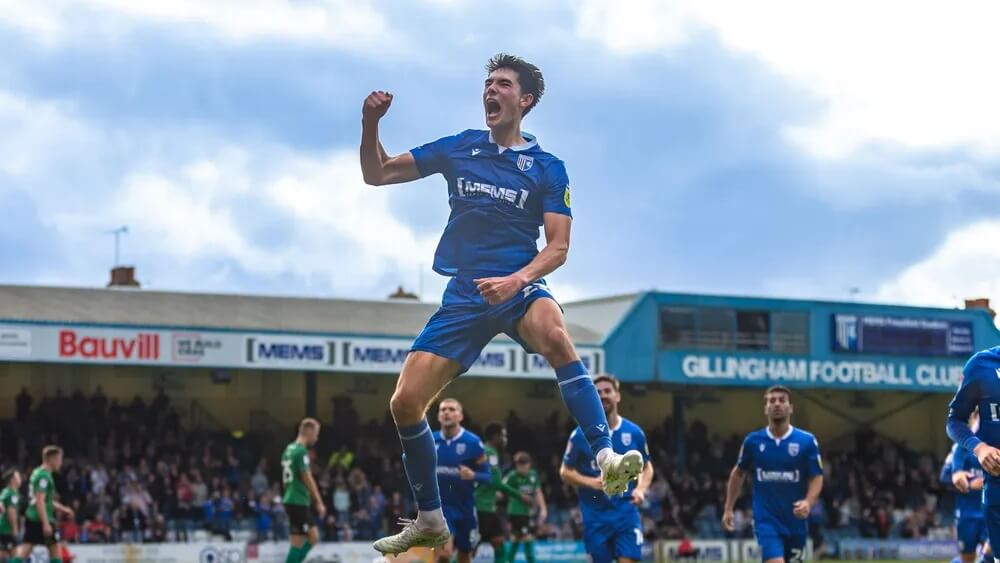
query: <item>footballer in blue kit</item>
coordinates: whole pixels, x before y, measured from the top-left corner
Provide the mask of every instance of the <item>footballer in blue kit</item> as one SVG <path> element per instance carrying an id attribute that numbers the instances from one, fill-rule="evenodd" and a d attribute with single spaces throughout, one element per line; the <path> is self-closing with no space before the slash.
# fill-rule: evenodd
<path id="1" fill-rule="evenodd" d="M 956 444 L 977 459 L 985 474 L 985 481 L 982 496 L 982 509 L 990 545 L 996 545 L 1000 538 L 1000 483 L 997 478 L 1000 473 L 1000 450 L 995 446 L 1000 446 L 1000 346 L 977 352 L 965 365 L 961 384 L 950 404 L 946 427 L 948 435 Z M 970 424 L 970 418 L 977 407 L 980 414 L 978 430 L 974 430 Z"/>
<path id="2" fill-rule="evenodd" d="M 621 399 L 620 384 L 614 376 L 604 374 L 593 378 L 611 427 L 611 438 L 614 451 L 623 452 L 635 449 L 642 453 L 644 465 L 637 483 L 631 484 L 624 494 L 606 496 L 601 487 L 600 472 L 590 447 L 579 428 L 574 429 L 569 439 L 560 470 L 560 477 L 569 485 L 576 487 L 583 522 L 585 547 L 593 563 L 638 561 L 642 559 L 643 532 L 639 510 L 654 474 L 645 435 L 639 426 L 618 414 L 618 406 Z"/>
<path id="3" fill-rule="evenodd" d="M 803 561 L 808 531 L 807 519 L 821 492 L 823 481 L 822 464 L 817 440 L 812 434 L 792 426 L 790 420 L 793 410 L 790 390 L 783 386 L 772 386 L 765 393 L 765 414 L 768 420 L 768 427 L 747 434 L 740 451 L 737 462 L 730 473 L 722 521 L 724 529 L 735 532 L 734 506 L 743 488 L 744 479 L 749 475 L 752 481 L 752 505 L 754 528 L 763 561 L 767 563 L 798 562 Z"/>
<path id="4" fill-rule="evenodd" d="M 438 551 L 438 561 L 450 561 L 451 551 L 457 551 L 457 560 L 461 563 L 470 561 L 473 550 L 478 540 L 478 524 L 474 498 L 475 484 L 479 482 L 488 483 L 491 478 L 490 467 L 483 443 L 478 436 L 462 427 L 463 413 L 462 405 L 456 399 L 444 399 L 439 404 L 438 419 L 442 429 L 434 434 L 437 456 L 437 476 L 444 515 L 452 537 L 452 544 Z"/>
<path id="5" fill-rule="evenodd" d="M 564 162 L 541 148 L 537 138 L 521 130 L 522 119 L 536 106 L 545 91 L 541 70 L 520 58 L 500 53 L 489 61 L 482 97 L 487 130 L 467 130 L 391 157 L 379 141 L 379 124 L 394 99 L 387 91 L 372 92 L 363 103 L 360 159 L 364 182 L 377 186 L 402 183 L 440 173 L 445 178 L 450 214 L 433 258 L 433 270 L 450 278 L 439 308 L 413 343 L 389 403 L 402 446 L 404 466 L 418 507 L 417 519 L 408 521 L 400 533 L 374 542 L 373 547 L 383 554 L 399 554 L 414 546 L 441 547 L 450 541 L 435 472 L 437 465 L 434 443 L 425 415 L 430 404 L 445 386 L 475 363 L 487 343 L 498 334 L 507 334 L 529 352 L 539 352 L 554 369 L 562 397 L 596 456 L 605 493 L 621 494 L 642 470 L 643 456 L 635 449 L 621 454 L 612 449 L 607 420 L 596 389 L 567 332 L 562 311 L 544 278 L 567 260 L 572 222 L 570 187 Z M 539 231 L 544 231 L 545 245 L 538 251 Z"/>
<path id="6" fill-rule="evenodd" d="M 982 493 L 984 482 L 984 473 L 978 459 L 968 451 L 955 444 L 943 464 L 941 475 L 941 483 L 956 489 L 956 532 L 961 560 L 966 563 L 971 563 L 976 560 L 977 548 L 986 542 L 986 529 L 982 505 Z M 969 426 L 974 430 L 978 427 L 978 413 L 974 412 Z M 988 556 L 989 550 L 983 549 L 984 558 Z"/>

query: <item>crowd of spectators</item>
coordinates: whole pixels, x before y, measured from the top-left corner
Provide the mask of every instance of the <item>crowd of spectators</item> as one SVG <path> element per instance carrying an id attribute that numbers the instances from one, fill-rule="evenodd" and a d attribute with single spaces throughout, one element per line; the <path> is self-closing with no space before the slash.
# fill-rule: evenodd
<path id="1" fill-rule="evenodd" d="M 200 534 L 262 541 L 279 540 L 287 537 L 287 519 L 283 510 L 276 452 L 264 452 L 259 439 L 186 429 L 176 408 L 162 390 L 148 403 L 138 396 L 126 404 L 106 397 L 99 387 L 89 398 L 77 391 L 68 397 L 59 392 L 36 403 L 25 390 L 16 398 L 16 418 L 0 425 L 0 452 L 6 468 L 14 465 L 29 475 L 44 444 L 63 445 L 67 458 L 55 481 L 62 501 L 76 511 L 75 519 L 61 518 L 59 528 L 69 542 L 188 541 Z M 934 536 L 950 523 L 951 495 L 937 479 L 940 458 L 914 452 L 871 433 L 859 432 L 848 451 L 824 452 L 825 485 L 822 498 L 811 514 L 814 545 L 820 548 L 828 535 L 918 538 Z M 395 529 L 398 519 L 412 515 L 413 506 L 401 461 L 397 433 L 388 415 L 364 422 L 348 399 L 339 399 L 311 465 L 329 510 L 319 529 L 324 541 L 370 540 Z M 669 418 L 646 431 L 657 475 L 641 508 L 646 538 L 752 536 L 749 493 L 737 503 L 737 532 L 725 535 L 719 524 L 728 474 L 741 446 L 741 436 L 720 437 L 696 419 L 683 435 L 685 455 L 681 464 L 673 421 Z M 503 456 L 505 469 L 513 452 L 523 450 L 532 453 L 550 509 L 548 520 L 538 528 L 541 538 L 579 538 L 582 528 L 573 490 L 560 483 L 558 471 L 571 423 L 559 409 L 540 425 L 526 423 L 512 410 L 505 419 L 510 444 Z M 486 422 L 466 415 L 466 425 L 475 432 Z"/>

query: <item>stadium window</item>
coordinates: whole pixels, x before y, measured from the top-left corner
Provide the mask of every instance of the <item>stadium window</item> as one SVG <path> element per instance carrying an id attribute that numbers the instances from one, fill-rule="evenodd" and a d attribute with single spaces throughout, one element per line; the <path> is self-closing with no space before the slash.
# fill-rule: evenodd
<path id="1" fill-rule="evenodd" d="M 770 313 L 766 311 L 738 311 L 736 315 L 736 349 L 741 350 L 770 350 Z"/>
<path id="2" fill-rule="evenodd" d="M 702 308 L 697 310 L 696 321 L 696 336 L 695 347 L 702 349 L 719 350 L 731 350 L 735 348 L 735 344 L 736 312 L 730 309 L 716 308 Z"/>
<path id="3" fill-rule="evenodd" d="M 809 339 L 809 314 L 805 312 L 771 312 L 772 351 L 779 353 L 794 354 L 808 354 L 810 346 Z"/>
<path id="4" fill-rule="evenodd" d="M 688 348 L 693 346 L 695 334 L 695 310 L 686 308 L 663 308 L 660 313 L 661 343 L 664 347 L 673 348 Z"/>

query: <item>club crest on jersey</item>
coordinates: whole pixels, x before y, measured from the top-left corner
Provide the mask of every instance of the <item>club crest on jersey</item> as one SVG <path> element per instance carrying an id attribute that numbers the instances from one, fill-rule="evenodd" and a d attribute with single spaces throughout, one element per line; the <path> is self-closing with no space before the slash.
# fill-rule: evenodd
<path id="1" fill-rule="evenodd" d="M 629 446 L 632 442 L 632 434 L 628 432 L 624 432 L 626 433 L 622 433 L 621 437 L 622 443 L 625 446 Z"/>
<path id="2" fill-rule="evenodd" d="M 790 443 L 788 446 L 788 452 L 790 456 L 797 456 L 800 450 L 800 445 L 797 443 Z"/>
<path id="3" fill-rule="evenodd" d="M 456 453 L 459 455 L 463 455 L 466 450 L 466 444 L 462 443 L 460 443 L 456 445 Z"/>
<path id="4" fill-rule="evenodd" d="M 520 170 L 525 172 L 532 168 L 534 160 L 533 157 L 525 155 L 519 155 L 517 161 L 517 166 Z"/>
<path id="5" fill-rule="evenodd" d="M 762 442 L 759 446 L 759 450 L 762 452 L 766 451 L 765 450 L 765 444 L 763 443 Z"/>

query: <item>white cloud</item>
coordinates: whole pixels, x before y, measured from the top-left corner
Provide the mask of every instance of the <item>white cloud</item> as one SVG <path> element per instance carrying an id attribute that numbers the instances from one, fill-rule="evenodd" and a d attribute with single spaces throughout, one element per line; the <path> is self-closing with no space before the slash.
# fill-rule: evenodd
<path id="1" fill-rule="evenodd" d="M 104 132 L 75 113 L 70 106 L 25 98 L 0 90 L 0 125 L 6 133 L 0 141 L 0 174 L 13 181 L 0 189 L 19 189 L 32 199 L 47 227 L 56 230 L 67 251 L 65 261 L 55 262 L 37 278 L 73 284 L 102 275 L 110 255 L 111 239 L 104 234 L 110 228 L 125 224 L 131 228 L 124 241 L 125 258 L 140 265 L 140 277 L 153 278 L 161 288 L 231 290 L 226 264 L 234 265 L 266 287 L 268 280 L 286 279 L 325 294 L 364 296 L 388 294 L 397 282 L 416 290 L 418 272 L 430 263 L 438 237 L 417 233 L 391 212 L 392 188 L 374 188 L 363 185 L 355 147 L 345 148 L 320 155 L 302 154 L 282 145 L 240 144 L 216 139 L 207 131 L 184 130 Z M 428 273 L 424 296 L 435 300 L 444 282 Z M 0 197 L 0 215 L 5 211 Z"/>
<path id="2" fill-rule="evenodd" d="M 82 121 L 72 115 L 72 109 L 64 104 L 30 99 L 0 90 L 0 130 L 5 131 L 0 137 L 0 172 L 13 177 L 20 178 L 42 171 L 47 171 L 45 165 L 68 158 L 76 158 L 76 151 L 84 147 L 92 147 L 98 144 L 99 135 Z"/>
<path id="3" fill-rule="evenodd" d="M 1000 154 L 1000 113 L 993 110 L 1000 93 L 1000 75 L 991 71 L 1000 42 L 994 23 L 1000 19 L 1000 4 L 983 0 L 958 3 L 939 3 L 890 0 L 879 2 L 825 2 L 794 0 L 747 2 L 739 0 L 627 0 L 613 3 L 600 0 L 586 0 L 578 7 L 577 34 L 600 42 L 621 54 L 666 50 L 686 42 L 697 28 L 713 30 L 727 48 L 752 55 L 828 104 L 825 114 L 815 123 L 786 124 L 789 137 L 814 153 L 829 157 L 843 156 L 870 142 L 888 141 L 919 148 L 969 145 L 986 154 Z"/>
<path id="4" fill-rule="evenodd" d="M 0 22 L 29 32 L 45 43 L 53 43 L 72 35 L 95 33 L 112 37 L 122 34 L 141 23 L 171 26 L 206 32 L 231 41 L 276 39 L 341 47 L 390 46 L 397 35 L 390 33 L 384 17 L 366 0 L 312 0 L 298 1 L 276 0 L 54 0 L 0 0 Z"/>
<path id="5" fill-rule="evenodd" d="M 104 223 L 129 222 L 133 225 L 130 244 L 168 264 L 189 265 L 199 260 L 235 262 L 244 272 L 265 278 L 288 276 L 301 280 L 320 280 L 320 285 L 341 294 L 363 294 L 392 289 L 372 287 L 384 275 L 414 272 L 432 256 L 436 238 L 419 235 L 390 213 L 390 192 L 363 185 L 355 149 L 338 151 L 324 157 L 303 157 L 277 147 L 223 149 L 210 158 L 182 167 L 178 173 L 165 169 L 134 174 L 127 178 L 120 189 L 109 197 L 110 207 L 101 219 Z M 253 233 L 264 223 L 273 222 L 277 216 L 283 224 L 267 227 L 281 242 L 277 245 Z M 249 219 L 235 217 L 242 206 L 250 206 Z M 190 286 L 190 282 L 166 279 L 168 283 Z"/>
<path id="6" fill-rule="evenodd" d="M 986 220 L 969 225 L 950 234 L 940 246 L 924 259 L 908 267 L 897 276 L 879 287 L 877 299 L 893 302 L 950 307 L 961 306 L 965 298 L 989 297 L 994 308 L 1000 310 L 1000 220 Z"/>

